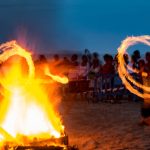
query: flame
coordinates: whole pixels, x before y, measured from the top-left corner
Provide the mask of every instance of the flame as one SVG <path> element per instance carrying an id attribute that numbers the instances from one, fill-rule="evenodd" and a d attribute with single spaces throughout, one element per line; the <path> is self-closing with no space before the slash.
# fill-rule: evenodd
<path id="1" fill-rule="evenodd" d="M 59 82 L 63 84 L 67 84 L 68 82 L 68 78 L 66 77 L 62 77 L 55 75 L 51 74 L 48 67 L 46 67 L 45 69 L 45 73 L 48 77 L 49 76 L 55 81 Z"/>
<path id="2" fill-rule="evenodd" d="M 133 72 L 135 73 L 139 73 L 139 70 L 137 69 L 133 69 L 125 63 L 124 56 L 124 55 L 126 52 L 126 51 L 129 47 L 134 45 L 138 43 L 144 43 L 146 45 L 150 46 L 150 36 L 146 35 L 145 36 L 129 37 L 128 37 L 123 41 L 121 45 L 118 49 L 118 60 L 119 64 L 118 67 L 118 71 L 119 75 L 127 89 L 138 96 L 143 98 L 148 99 L 150 98 L 150 93 L 149 95 L 150 89 L 150 87 L 144 85 L 138 82 L 131 76 L 127 70 L 127 68 Z M 142 93 L 136 88 L 129 83 L 129 81 L 131 82 L 137 87 L 144 90 L 146 92 Z M 142 72 L 142 75 L 143 77 L 147 77 L 147 73 L 146 72 Z"/>
<path id="3" fill-rule="evenodd" d="M 30 139 L 37 137 L 44 138 L 44 139 L 52 137 L 58 138 L 64 134 L 64 127 L 62 124 L 60 117 L 54 110 L 53 106 L 50 102 L 48 94 L 46 94 L 41 82 L 41 81 L 35 78 L 35 69 L 33 61 L 30 53 L 24 49 L 19 46 L 15 41 L 11 41 L 0 45 L 0 49 L 4 52 L 0 55 L 0 61 L 3 63 L 12 57 L 18 55 L 26 59 L 28 67 L 28 75 L 26 76 L 22 73 L 26 71 L 24 71 L 23 64 L 20 60 L 16 59 L 12 59 L 9 63 L 1 67 L 0 72 L 0 82 L 3 88 L 2 93 L 4 98 L 1 102 L 0 109 L 0 141 L 13 141 L 18 142 L 20 137 L 26 136 Z M 47 68 L 46 74 L 56 81 L 64 84 L 68 82 L 68 80 L 66 77 L 60 78 L 62 77 L 52 75 Z"/>

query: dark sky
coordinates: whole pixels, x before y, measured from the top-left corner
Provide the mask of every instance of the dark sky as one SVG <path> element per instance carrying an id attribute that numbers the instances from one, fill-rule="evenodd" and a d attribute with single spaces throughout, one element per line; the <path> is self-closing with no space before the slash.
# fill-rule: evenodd
<path id="1" fill-rule="evenodd" d="M 4 42 L 12 39 L 16 39 L 22 42 L 27 44 L 31 49 L 36 49 L 37 52 L 45 52 L 49 53 L 64 50 L 77 50 L 81 51 L 86 48 L 87 48 L 93 51 L 98 51 L 102 53 L 108 52 L 115 53 L 117 48 L 120 44 L 122 40 L 128 36 L 135 35 L 139 35 L 150 34 L 150 0 L 0 0 L 0 42 Z"/>

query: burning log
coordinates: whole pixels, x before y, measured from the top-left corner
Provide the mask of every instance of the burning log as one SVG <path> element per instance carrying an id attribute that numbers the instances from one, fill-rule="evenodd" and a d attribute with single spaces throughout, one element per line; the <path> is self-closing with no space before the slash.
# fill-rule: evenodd
<path id="1" fill-rule="evenodd" d="M 10 149 L 13 150 L 78 150 L 78 148 L 74 146 L 72 147 L 68 147 L 54 146 L 18 146 Z M 8 149 L 10 148 L 6 149 L 4 150 L 10 150 Z"/>
<path id="2" fill-rule="evenodd" d="M 17 146 L 19 147 L 14 147 L 13 150 L 64 150 L 64 148 L 59 146 Z M 6 150 L 7 150 L 7 149 L 6 148 Z M 8 150 L 9 150 L 9 149 L 8 148 Z"/>
<path id="3" fill-rule="evenodd" d="M 78 148 L 74 147 L 70 147 L 66 148 L 58 146 L 47 146 L 49 147 L 46 146 L 44 147 L 16 147 L 18 148 L 14 150 L 31 150 L 29 149 L 34 150 L 78 150 Z"/>
<path id="4" fill-rule="evenodd" d="M 34 142 L 30 142 L 29 145 L 34 146 L 38 146 L 49 145 L 47 146 L 52 145 L 63 145 L 68 146 L 68 136 L 63 136 L 59 138 L 55 138 L 53 137 L 49 139 L 39 140 L 36 138 L 32 141 Z"/>
<path id="5" fill-rule="evenodd" d="M 49 139 L 41 140 L 40 140 L 36 138 L 34 138 L 32 142 L 27 143 L 23 145 L 19 145 L 15 142 L 6 142 L 3 147 L 3 150 L 77 150 L 79 149 L 75 146 L 69 146 L 68 143 L 68 136 L 64 136 L 59 138 L 54 138 L 54 137 Z"/>

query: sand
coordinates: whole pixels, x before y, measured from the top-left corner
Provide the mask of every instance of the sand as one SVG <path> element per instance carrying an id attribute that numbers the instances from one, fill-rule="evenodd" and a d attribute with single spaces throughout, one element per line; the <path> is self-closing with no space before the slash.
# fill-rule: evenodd
<path id="1" fill-rule="evenodd" d="M 69 137 L 69 145 L 77 145 L 80 150 L 146 150 L 150 149 L 150 127 L 146 126 L 142 126 L 138 125 L 140 118 L 140 102 L 129 102 L 125 101 L 120 104 L 113 104 L 101 102 L 99 103 L 89 103 L 85 100 L 63 100 L 61 104 L 62 108 L 61 107 L 62 118 L 64 122 L 66 132 Z"/>

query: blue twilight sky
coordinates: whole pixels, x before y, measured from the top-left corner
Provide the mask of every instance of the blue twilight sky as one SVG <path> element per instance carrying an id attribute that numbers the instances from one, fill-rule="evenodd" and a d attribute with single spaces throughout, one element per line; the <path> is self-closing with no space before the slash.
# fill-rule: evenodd
<path id="1" fill-rule="evenodd" d="M 131 35 L 139 35 L 150 34 L 150 0 L 0 0 L 0 42 L 4 42 L 13 39 L 17 39 L 20 43 L 28 45 L 32 49 L 38 52 L 55 53 L 58 51 L 67 50 L 74 50 L 83 51 L 86 47 L 92 51 L 99 51 L 99 53 L 103 53 L 107 52 L 116 53 L 116 50 L 124 38 Z"/>

